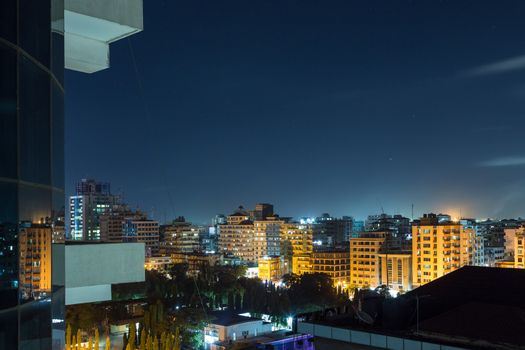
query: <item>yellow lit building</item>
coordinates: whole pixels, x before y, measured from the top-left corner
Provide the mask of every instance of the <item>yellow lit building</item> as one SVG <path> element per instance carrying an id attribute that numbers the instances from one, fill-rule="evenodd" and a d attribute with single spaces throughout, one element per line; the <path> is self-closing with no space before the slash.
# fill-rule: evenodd
<path id="1" fill-rule="evenodd" d="M 38 298 L 43 293 L 51 292 L 52 286 L 51 274 L 52 270 L 51 261 L 52 237 L 52 229 L 50 225 L 44 224 L 29 224 L 21 226 L 19 242 L 20 246 L 20 288 L 25 298 Z"/>
<path id="2" fill-rule="evenodd" d="M 298 275 L 300 275 L 308 273 L 312 273 L 313 269 L 312 268 L 312 255 L 310 254 L 307 254 L 303 255 L 294 255 L 292 258 L 292 273 Z"/>
<path id="3" fill-rule="evenodd" d="M 282 266 L 282 262 L 280 257 L 266 257 L 258 260 L 258 276 L 261 280 L 266 281 L 271 281 L 275 282 L 280 280 L 282 278 L 283 272 Z"/>
<path id="4" fill-rule="evenodd" d="M 269 217 L 262 220 L 254 221 L 254 253 L 257 261 L 258 260 L 268 256 L 277 256 L 281 255 L 281 233 L 281 225 L 285 222 L 275 217 Z"/>
<path id="5" fill-rule="evenodd" d="M 473 244 L 475 236 L 473 229 L 465 229 L 462 225 L 457 222 L 438 222 L 438 217 L 434 214 L 425 214 L 423 218 L 417 223 L 412 226 L 412 232 L 413 285 L 415 287 L 423 285 L 460 268 L 463 266 L 472 264 L 473 258 Z"/>
<path id="6" fill-rule="evenodd" d="M 218 232 L 219 238 L 218 243 L 220 254 L 229 254 L 239 258 L 246 262 L 256 262 L 257 260 L 254 247 L 254 226 L 252 221 L 247 220 L 234 224 L 218 225 Z"/>
<path id="7" fill-rule="evenodd" d="M 379 256 L 380 250 L 387 237 L 391 233 L 387 232 L 363 232 L 357 237 L 350 238 L 350 283 L 351 287 L 364 288 L 374 288 L 380 285 L 379 278 Z"/>
<path id="8" fill-rule="evenodd" d="M 341 292 L 347 289 L 350 284 L 350 252 L 346 249 L 342 250 L 332 250 L 314 251 L 312 261 L 312 273 L 324 273 L 330 276 L 334 286 Z"/>
<path id="9" fill-rule="evenodd" d="M 313 250 L 313 230 L 311 225 L 300 224 L 296 223 L 283 223 L 281 226 L 281 254 L 285 259 L 285 263 L 292 266 L 291 272 L 298 275 L 311 272 L 311 261 Z"/>
<path id="10" fill-rule="evenodd" d="M 401 251 L 399 252 L 382 252 L 378 254 L 379 274 L 379 278 L 378 285 L 385 285 L 391 289 L 396 291 L 400 291 L 404 292 L 412 290 L 412 251 Z"/>
<path id="11" fill-rule="evenodd" d="M 144 264 L 145 269 L 149 271 L 153 270 L 160 271 L 167 271 L 173 264 L 172 258 L 169 256 L 161 256 L 159 257 L 146 257 L 145 260 L 145 266 Z"/>
<path id="12" fill-rule="evenodd" d="M 521 268 L 521 269 L 525 267 L 525 227 L 520 227 L 517 231 L 515 236 L 514 243 L 514 268 Z"/>
<path id="13" fill-rule="evenodd" d="M 188 264 L 188 275 L 195 276 L 201 272 L 204 267 L 216 265 L 220 259 L 220 255 L 214 255 L 199 253 L 193 253 L 189 254 L 181 253 L 175 253 L 171 255 L 172 264 L 179 264 L 184 263 Z"/>

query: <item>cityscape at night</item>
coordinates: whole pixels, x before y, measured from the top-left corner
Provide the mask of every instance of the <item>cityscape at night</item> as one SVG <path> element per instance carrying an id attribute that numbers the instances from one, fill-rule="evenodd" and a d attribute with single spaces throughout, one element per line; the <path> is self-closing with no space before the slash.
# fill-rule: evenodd
<path id="1" fill-rule="evenodd" d="M 525 129 L 525 2 L 521 0 L 330 0 L 326 1 L 268 0 L 157 0 L 3 0 L 0 4 L 0 350 L 514 350 L 525 349 L 525 151 L 522 134 Z"/>

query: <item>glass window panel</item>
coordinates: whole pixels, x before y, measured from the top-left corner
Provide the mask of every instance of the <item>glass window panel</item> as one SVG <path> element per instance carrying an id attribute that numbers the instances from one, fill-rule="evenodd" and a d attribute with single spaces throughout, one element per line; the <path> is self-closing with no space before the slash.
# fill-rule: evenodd
<path id="1" fill-rule="evenodd" d="M 50 151 L 51 147 L 50 140 L 50 87 L 51 87 L 49 75 L 27 59 L 21 55 L 19 65 L 19 124 L 20 176 L 21 180 L 43 184 L 50 185 L 51 170 L 50 167 Z"/>
<path id="2" fill-rule="evenodd" d="M 64 83 L 64 38 L 63 34 L 53 32 L 52 35 L 52 58 L 51 56 L 52 62 L 52 71 L 57 80 L 63 85 Z"/>
<path id="3" fill-rule="evenodd" d="M 33 301 L 20 306 L 20 349 L 51 350 L 51 299 L 44 299 L 37 301 Z"/>
<path id="4" fill-rule="evenodd" d="M 17 110 L 16 106 L 17 100 L 17 87 L 16 64 L 16 51 L 0 43 L 0 136 L 0 177 L 17 178 Z"/>
<path id="5" fill-rule="evenodd" d="M 47 189 L 24 185 L 19 185 L 19 221 L 21 222 L 44 223 L 50 220 L 51 214 L 51 191 Z"/>
<path id="6" fill-rule="evenodd" d="M 19 32 L 20 46 L 43 65 L 49 68 L 50 64 L 50 48 L 51 26 L 51 9 L 50 0 L 19 0 L 19 27 L 24 29 Z"/>
<path id="7" fill-rule="evenodd" d="M 13 183 L 8 183 L 0 181 L 0 198 L 3 198 L 0 202 L 0 310 L 17 305 L 18 269 L 18 220 L 17 209 L 18 205 L 17 196 L 17 185 Z"/>
<path id="8" fill-rule="evenodd" d="M 16 44 L 17 37 L 16 33 L 17 29 L 17 22 L 16 24 L 17 17 L 16 13 L 17 7 L 17 0 L 2 0 L 0 3 L 0 37 L 5 39 L 15 44 Z"/>
<path id="9" fill-rule="evenodd" d="M 64 189 L 64 180 L 65 176 L 64 169 L 64 101 L 62 92 L 55 83 L 52 83 L 52 144 L 51 142 L 52 148 L 52 184 L 54 188 Z"/>
<path id="10" fill-rule="evenodd" d="M 18 321 L 17 308 L 14 309 L 0 312 L 0 349 L 17 349 L 18 331 Z"/>

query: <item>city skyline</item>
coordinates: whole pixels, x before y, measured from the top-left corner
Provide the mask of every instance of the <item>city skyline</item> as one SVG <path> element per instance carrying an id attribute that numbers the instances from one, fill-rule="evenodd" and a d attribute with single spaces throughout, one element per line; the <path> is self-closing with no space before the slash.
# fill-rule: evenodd
<path id="1" fill-rule="evenodd" d="M 107 197 L 104 201 L 116 200 L 119 206 L 129 212 L 135 211 L 142 216 L 151 220 L 155 220 L 162 224 L 166 224 L 184 217 L 186 221 L 206 225 L 212 223 L 216 217 L 221 215 L 226 216 L 237 211 L 242 207 L 247 211 L 252 207 L 261 203 L 271 203 L 269 202 L 258 201 L 253 203 L 243 203 L 224 210 L 219 210 L 214 214 L 207 218 L 201 221 L 182 212 L 169 215 L 166 212 L 162 213 L 158 213 L 153 210 L 148 211 L 137 203 L 130 203 L 125 200 L 122 192 L 115 192 L 111 190 L 111 182 L 99 181 L 96 179 L 82 179 L 76 183 L 76 190 L 70 197 L 69 209 L 72 210 L 73 201 L 77 201 L 79 196 L 85 194 L 82 184 L 86 184 L 97 185 L 104 190 Z M 391 216 L 400 215 L 411 220 L 416 220 L 428 213 L 448 215 L 455 221 L 462 219 L 474 219 L 479 221 L 494 220 L 517 219 L 522 219 L 522 216 L 510 217 L 483 217 L 472 215 L 468 215 L 459 208 L 439 209 L 435 210 L 424 208 L 419 212 L 414 208 L 410 208 L 407 213 L 399 211 L 389 211 L 379 203 L 379 211 L 371 210 L 363 216 L 357 216 L 350 213 L 346 213 L 336 214 L 332 211 L 325 210 L 317 213 L 312 213 L 296 215 L 289 215 L 278 210 L 274 213 L 280 217 L 287 218 L 297 221 L 304 219 L 321 219 L 324 215 L 329 215 L 333 218 L 351 217 L 353 220 L 364 221 L 373 216 L 384 215 Z M 274 203 L 271 204 L 272 208 Z"/>
<path id="2" fill-rule="evenodd" d="M 112 53 L 113 68 L 87 77 L 66 71 L 66 86 L 71 86 L 66 101 L 66 163 L 68 192 L 80 177 L 112 180 L 115 189 L 121 188 L 130 203 L 136 203 L 149 212 L 186 215 L 200 221 L 240 204 L 262 201 L 278 203 L 279 211 L 293 216 L 312 215 L 323 212 L 360 217 L 382 210 L 409 215 L 414 203 L 416 212 L 460 210 L 468 217 L 523 217 L 522 204 L 525 199 L 524 160 L 520 132 L 525 126 L 523 98 L 524 61 L 521 40 L 525 3 L 508 0 L 507 6 L 463 1 L 449 1 L 420 4 L 408 0 L 378 5 L 361 2 L 334 1 L 327 5 L 285 6 L 273 0 L 257 7 L 239 0 L 225 3 L 165 2 L 146 7 L 144 22 L 148 30 L 130 39 L 115 43 Z M 98 86 L 108 86 L 114 93 L 108 94 Z"/>

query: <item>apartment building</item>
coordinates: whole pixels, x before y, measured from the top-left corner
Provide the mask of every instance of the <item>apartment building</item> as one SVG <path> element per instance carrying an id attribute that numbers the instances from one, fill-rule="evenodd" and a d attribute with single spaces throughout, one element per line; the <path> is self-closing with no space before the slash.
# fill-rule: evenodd
<path id="1" fill-rule="evenodd" d="M 438 221 L 436 214 L 425 214 L 420 220 L 413 225 L 412 232 L 413 283 L 415 287 L 423 285 L 460 268 L 467 265 L 471 265 L 474 257 L 473 252 L 473 243 L 475 239 L 475 233 L 472 228 L 466 228 L 458 222 L 446 221 Z"/>
<path id="2" fill-rule="evenodd" d="M 390 232 L 361 232 L 358 236 L 350 239 L 350 283 L 352 287 L 363 288 L 374 288 L 380 285 L 379 280 L 379 259 L 378 259 L 381 248 L 386 239 L 390 236 Z"/>

